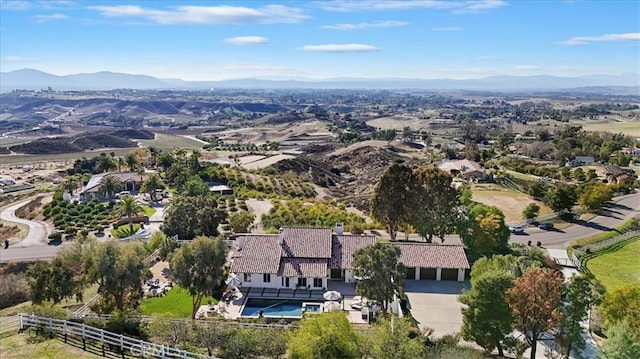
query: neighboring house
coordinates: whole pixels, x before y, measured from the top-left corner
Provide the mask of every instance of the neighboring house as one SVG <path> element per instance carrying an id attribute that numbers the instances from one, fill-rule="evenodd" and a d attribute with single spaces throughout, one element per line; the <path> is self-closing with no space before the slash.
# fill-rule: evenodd
<path id="1" fill-rule="evenodd" d="M 478 163 L 474 161 L 463 159 L 465 160 L 448 160 L 441 163 L 438 167 L 440 169 L 450 173 L 454 176 L 460 175 L 467 180 L 484 179 L 484 175 L 485 175 L 483 167 Z"/>
<path id="2" fill-rule="evenodd" d="M 574 166 L 588 166 L 593 164 L 596 162 L 592 156 L 576 156 L 574 159 L 569 162 L 569 165 Z"/>
<path id="3" fill-rule="evenodd" d="M 123 183 L 123 190 L 133 193 L 137 193 L 141 187 L 142 183 L 148 179 L 149 174 L 139 174 L 132 172 L 115 172 L 113 173 L 105 173 L 92 176 L 85 186 L 79 194 L 81 200 L 89 200 L 93 198 L 105 199 L 100 194 L 100 183 L 102 179 L 107 176 L 112 176 L 120 179 Z"/>
<path id="4" fill-rule="evenodd" d="M 210 191 L 221 195 L 231 195 L 234 193 L 232 188 L 229 187 L 223 184 L 215 182 L 212 182 L 208 184 L 208 186 Z"/>
<path id="5" fill-rule="evenodd" d="M 356 251 L 376 243 L 376 237 L 367 235 L 347 235 L 342 233 L 342 227 L 338 225 L 336 234 L 329 228 L 303 227 L 286 227 L 281 229 L 279 234 L 271 235 L 248 234 L 239 236 L 237 240 L 238 250 L 234 256 L 231 266 L 231 272 L 236 274 L 242 281 L 242 286 L 246 287 L 306 289 L 326 289 L 329 280 L 342 281 L 353 284 L 356 280 L 353 274 L 353 259 Z M 401 254 L 400 262 L 408 267 L 407 274 L 409 279 L 464 280 L 464 274 L 469 266 L 462 246 L 427 244 L 400 244 Z"/>
<path id="6" fill-rule="evenodd" d="M 621 153 L 633 156 L 640 156 L 640 148 L 636 147 L 623 147 L 620 151 Z"/>
<path id="7" fill-rule="evenodd" d="M 634 182 L 637 176 L 633 171 L 628 169 L 623 169 L 617 166 L 609 165 L 604 165 L 604 172 L 606 179 L 608 183 L 625 184 L 630 184 Z"/>

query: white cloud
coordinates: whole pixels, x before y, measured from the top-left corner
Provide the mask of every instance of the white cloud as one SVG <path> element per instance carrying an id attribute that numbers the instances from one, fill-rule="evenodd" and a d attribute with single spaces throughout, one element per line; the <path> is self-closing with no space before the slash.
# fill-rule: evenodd
<path id="1" fill-rule="evenodd" d="M 281 5 L 269 5 L 258 8 L 222 5 L 218 6 L 181 6 L 167 10 L 159 10 L 132 5 L 120 5 L 118 6 L 90 6 L 89 9 L 98 11 L 105 17 L 134 17 L 141 18 L 161 24 L 167 25 L 188 24 L 192 25 L 258 23 L 268 24 L 277 23 L 298 23 L 310 17 L 303 14 L 302 10 Z"/>
<path id="2" fill-rule="evenodd" d="M 620 33 L 618 34 L 607 34 L 599 36 L 585 37 L 574 37 L 564 41 L 559 42 L 559 44 L 574 46 L 577 45 L 585 45 L 594 42 L 607 42 L 630 41 L 640 41 L 640 33 Z"/>
<path id="3" fill-rule="evenodd" d="M 441 27 L 433 28 L 432 31 L 441 32 L 454 32 L 461 31 L 462 29 L 461 27 L 457 27 L 452 26 L 448 27 Z"/>
<path id="4" fill-rule="evenodd" d="M 7 57 L 2 57 L 0 61 L 10 63 L 31 62 L 35 62 L 40 60 L 40 59 L 32 57 L 16 56 L 5 56 Z"/>
<path id="5" fill-rule="evenodd" d="M 517 65 L 513 68 L 516 70 L 521 71 L 538 71 L 542 70 L 542 67 L 535 65 L 524 64 L 522 65 Z"/>
<path id="6" fill-rule="evenodd" d="M 9 0 L 4 0 L 0 2 L 0 8 L 4 10 L 15 11 L 21 11 L 26 10 L 32 7 L 32 5 L 29 1 L 13 0 L 7 1 Z"/>
<path id="7" fill-rule="evenodd" d="M 343 12 L 380 11 L 399 10 L 418 8 L 445 9 L 457 14 L 482 12 L 494 8 L 502 7 L 507 5 L 506 1 L 502 0 L 462 0 L 458 1 L 432 0 L 335 0 L 333 1 L 322 1 L 318 3 L 321 8 L 326 11 Z"/>
<path id="8" fill-rule="evenodd" d="M 363 22 L 355 24 L 344 24 L 326 25 L 322 27 L 326 29 L 341 30 L 356 30 L 374 28 L 383 28 L 398 27 L 405 26 L 409 24 L 408 22 L 398 21 L 375 21 L 371 22 Z"/>
<path id="9" fill-rule="evenodd" d="M 38 23 L 43 23 L 52 20 L 64 20 L 69 18 L 68 16 L 63 14 L 57 13 L 53 14 L 47 15 L 38 15 L 34 16 L 34 17 Z"/>
<path id="10" fill-rule="evenodd" d="M 226 43 L 240 46 L 255 45 L 260 45 L 268 43 L 269 39 L 265 37 L 257 36 L 240 36 L 238 37 L 228 38 L 223 41 Z"/>
<path id="11" fill-rule="evenodd" d="M 369 52 L 382 50 L 379 48 L 371 45 L 361 44 L 327 44 L 323 45 L 305 45 L 298 50 L 313 52 L 329 52 L 333 53 L 354 52 Z"/>

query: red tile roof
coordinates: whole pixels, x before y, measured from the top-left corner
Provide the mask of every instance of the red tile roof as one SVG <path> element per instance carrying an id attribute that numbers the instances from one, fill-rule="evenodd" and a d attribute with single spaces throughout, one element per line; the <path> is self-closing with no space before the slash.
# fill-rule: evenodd
<path id="1" fill-rule="evenodd" d="M 399 261 L 407 267 L 438 268 L 459 268 L 470 269 L 463 246 L 457 245 L 421 244 L 397 243 L 392 244 L 397 246 L 401 249 L 401 253 Z"/>
<path id="2" fill-rule="evenodd" d="M 375 236 L 345 235 L 333 235 L 332 248 L 331 269 L 353 269 L 353 257 L 356 251 L 367 246 L 376 244 L 376 240 Z"/>
<path id="3" fill-rule="evenodd" d="M 324 278 L 328 276 L 328 259 L 317 259 L 295 258 L 282 258 L 280 262 L 280 268 L 278 272 L 278 276 L 313 278 Z"/>
<path id="4" fill-rule="evenodd" d="M 331 244 L 332 232 L 331 228 L 296 227 L 283 227 L 284 235 L 283 253 L 282 257 L 299 258 L 331 258 Z"/>
<path id="5" fill-rule="evenodd" d="M 281 255 L 281 249 L 278 243 L 278 235 L 245 235 L 238 238 L 238 242 L 244 241 L 242 249 L 236 252 L 231 268 L 231 272 L 236 273 L 278 273 Z"/>

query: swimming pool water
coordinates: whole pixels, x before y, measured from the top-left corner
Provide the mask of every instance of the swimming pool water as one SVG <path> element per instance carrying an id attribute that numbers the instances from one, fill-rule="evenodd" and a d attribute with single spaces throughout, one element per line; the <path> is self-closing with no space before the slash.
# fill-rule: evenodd
<path id="1" fill-rule="evenodd" d="M 273 299 L 249 298 L 242 311 L 241 315 L 247 317 L 258 317 L 261 309 L 264 317 L 302 317 L 302 301 Z"/>

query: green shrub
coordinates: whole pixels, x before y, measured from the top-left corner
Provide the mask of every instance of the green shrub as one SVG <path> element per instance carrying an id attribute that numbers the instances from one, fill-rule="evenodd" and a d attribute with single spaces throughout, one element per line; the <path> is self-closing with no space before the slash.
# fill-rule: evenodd
<path id="1" fill-rule="evenodd" d="M 48 237 L 50 240 L 55 241 L 60 241 L 62 238 L 62 233 L 57 231 L 53 231 Z"/>

